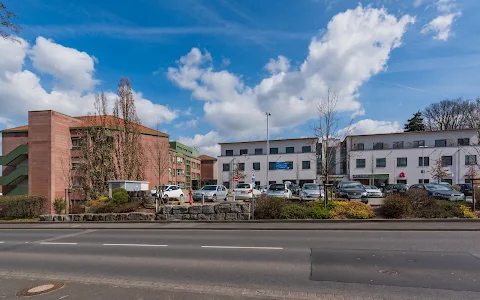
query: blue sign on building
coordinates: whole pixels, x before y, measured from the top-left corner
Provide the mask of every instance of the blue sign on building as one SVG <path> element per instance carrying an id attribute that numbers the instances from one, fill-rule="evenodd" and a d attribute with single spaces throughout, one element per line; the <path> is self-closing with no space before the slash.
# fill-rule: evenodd
<path id="1" fill-rule="evenodd" d="M 278 170 L 288 170 L 289 168 L 289 164 L 285 162 L 275 162 L 275 169 Z"/>

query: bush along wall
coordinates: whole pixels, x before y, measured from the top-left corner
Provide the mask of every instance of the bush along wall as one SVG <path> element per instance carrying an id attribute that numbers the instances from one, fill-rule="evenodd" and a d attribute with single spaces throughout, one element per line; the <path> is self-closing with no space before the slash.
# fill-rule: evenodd
<path id="1" fill-rule="evenodd" d="M 46 197 L 40 196 L 0 196 L 0 219 L 10 220 L 15 219 L 36 218 L 40 216 L 40 215 L 49 211 L 49 203 Z"/>

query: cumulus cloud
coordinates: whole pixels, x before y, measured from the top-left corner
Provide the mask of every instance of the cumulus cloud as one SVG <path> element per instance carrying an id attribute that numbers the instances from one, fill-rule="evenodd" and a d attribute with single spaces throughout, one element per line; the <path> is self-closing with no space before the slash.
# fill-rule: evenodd
<path id="1" fill-rule="evenodd" d="M 200 119 L 198 118 L 194 119 L 192 119 L 188 121 L 178 123 L 173 126 L 176 128 L 196 128 Z"/>
<path id="2" fill-rule="evenodd" d="M 200 134 L 196 134 L 193 138 L 187 137 L 179 137 L 179 142 L 188 145 L 197 149 L 200 153 L 209 155 L 213 157 L 216 157 L 220 155 L 220 147 L 218 144 L 221 140 L 221 136 L 217 133 L 219 132 L 211 131 L 204 135 Z"/>
<path id="3" fill-rule="evenodd" d="M 343 128 L 338 132 L 338 136 L 354 135 L 369 134 L 390 133 L 399 132 L 403 132 L 402 128 L 398 122 L 382 121 L 375 120 L 369 119 L 364 119 L 355 123 L 350 126 Z"/>
<path id="4" fill-rule="evenodd" d="M 428 23 L 424 25 L 421 31 L 422 34 L 432 33 L 434 39 L 442 41 L 447 41 L 453 34 L 451 29 L 454 22 L 457 18 L 461 16 L 461 11 L 457 10 L 455 0 L 438 0 L 436 3 L 436 7 L 439 15 Z"/>
<path id="5" fill-rule="evenodd" d="M 0 104 L 2 116 L 8 116 L 9 123 L 0 122 L 0 127 L 8 127 L 26 123 L 27 110 L 55 110 L 72 116 L 83 115 L 93 110 L 94 94 L 91 90 L 98 81 L 93 77 L 94 71 L 95 58 L 83 52 L 57 44 L 42 37 L 37 37 L 35 45 L 31 46 L 19 37 L 20 43 L 0 39 L 0 91 Z M 150 127 L 157 122 L 169 122 L 176 118 L 178 114 L 165 106 L 156 104 L 149 100 L 144 98 L 141 92 L 134 92 L 134 97 L 136 101 L 138 114 L 144 124 Z M 42 86 L 39 76 L 31 70 L 25 69 L 25 61 L 28 57 L 32 60 L 32 64 L 37 71 L 51 75 L 58 84 L 54 84 L 52 89 L 48 91 Z M 108 91 L 107 96 L 111 105 L 116 98 L 114 93 Z"/>
<path id="6" fill-rule="evenodd" d="M 414 7 L 418 7 L 418 6 L 422 5 L 423 1 L 424 0 L 415 0 L 414 3 Z"/>
<path id="7" fill-rule="evenodd" d="M 276 60 L 272 58 L 265 66 L 265 70 L 266 69 L 272 74 L 276 74 L 280 72 L 287 72 L 290 67 L 290 60 L 285 57 L 286 56 L 279 55 L 277 59 Z"/>
<path id="8" fill-rule="evenodd" d="M 308 54 L 301 66 L 288 69 L 287 58 L 279 57 L 269 62 L 271 67 L 266 68 L 274 72 L 253 86 L 246 85 L 241 76 L 224 70 L 214 70 L 210 53 L 194 48 L 186 55 L 180 58 L 176 66 L 168 69 L 168 78 L 181 88 L 191 91 L 193 98 L 204 101 L 203 107 L 205 114 L 204 119 L 215 127 L 218 135 L 224 139 L 234 137 L 238 139 L 264 136 L 263 130 L 259 130 L 259 123 L 263 124 L 266 120 L 265 112 L 269 111 L 272 115 L 270 119 L 272 132 L 277 132 L 301 125 L 316 117 L 315 106 L 328 89 L 335 91 L 339 96 L 338 110 L 358 115 L 364 111 L 358 100 L 359 88 L 373 76 L 384 70 L 392 50 L 400 46 L 403 36 L 409 25 L 414 22 L 414 18 L 406 14 L 398 18 L 383 9 L 359 6 L 338 14 L 330 21 L 322 37 L 312 39 L 308 49 Z"/>

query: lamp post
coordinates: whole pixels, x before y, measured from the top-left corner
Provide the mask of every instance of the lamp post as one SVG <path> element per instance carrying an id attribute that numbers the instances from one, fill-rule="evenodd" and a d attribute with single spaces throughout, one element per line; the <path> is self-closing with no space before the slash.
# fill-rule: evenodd
<path id="1" fill-rule="evenodd" d="M 267 160 L 266 177 L 266 185 L 268 189 L 269 184 L 269 180 L 268 176 L 269 170 L 269 116 L 271 116 L 271 113 L 267 112 L 266 111 L 267 123 L 267 141 L 266 139 L 267 145 L 267 150 L 266 148 L 267 154 Z"/>

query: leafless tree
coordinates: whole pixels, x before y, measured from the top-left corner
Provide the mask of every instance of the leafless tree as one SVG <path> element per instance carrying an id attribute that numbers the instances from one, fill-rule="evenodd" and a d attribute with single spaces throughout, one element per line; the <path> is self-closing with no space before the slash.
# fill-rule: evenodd
<path id="1" fill-rule="evenodd" d="M 19 42 L 19 40 L 15 38 L 12 34 L 19 34 L 20 30 L 20 26 L 12 22 L 14 18 L 15 19 L 18 19 L 18 16 L 13 12 L 8 10 L 5 4 L 1 1 L 0 2 L 0 37 L 7 40 L 10 40 Z"/>
<path id="2" fill-rule="evenodd" d="M 438 181 L 436 182 L 441 182 L 443 178 L 447 177 L 449 175 L 448 170 L 444 167 L 443 162 L 441 156 L 435 161 L 435 162 L 433 166 L 432 167 L 430 172 L 433 178 L 434 179 Z"/>
<path id="3" fill-rule="evenodd" d="M 320 99 L 317 105 L 317 120 L 313 127 L 314 135 L 318 139 L 317 160 L 321 162 L 321 166 L 318 171 L 319 174 L 324 181 L 325 206 L 328 201 L 328 190 L 327 185 L 329 181 L 329 177 L 334 174 L 337 167 L 343 161 L 337 161 L 336 158 L 336 151 L 335 151 L 337 144 L 343 142 L 351 130 L 351 122 L 345 131 L 340 132 L 340 119 L 338 115 L 338 104 L 339 98 L 338 94 L 332 91 L 328 88 L 325 94 Z"/>
<path id="4" fill-rule="evenodd" d="M 168 170 L 170 166 L 171 159 L 169 155 L 169 151 L 168 140 L 164 137 L 158 135 L 153 146 L 148 149 L 150 160 L 150 165 L 153 169 L 157 180 L 157 193 L 161 200 L 162 197 L 162 192 L 161 185 L 166 183 L 162 182 L 163 178 L 168 174 Z M 156 130 L 159 131 L 159 123 L 157 122 L 156 126 Z"/>
<path id="5" fill-rule="evenodd" d="M 477 138 L 478 140 L 477 145 L 480 144 L 480 97 L 475 100 L 469 101 L 465 112 L 465 120 L 467 128 L 475 129 L 477 134 Z"/>
<path id="6" fill-rule="evenodd" d="M 131 84 L 129 78 L 121 78 L 117 92 L 118 98 L 114 105 L 113 114 L 113 128 L 115 128 L 113 139 L 114 146 L 115 176 L 118 179 L 133 180 L 144 180 L 145 153 L 141 143 L 140 120 L 137 115 Z"/>
<path id="7" fill-rule="evenodd" d="M 468 128 L 466 122 L 468 118 L 469 101 L 464 100 L 459 98 L 455 100 L 443 100 L 437 103 L 433 103 L 426 107 L 423 113 L 425 119 L 425 123 L 428 130 L 444 130 L 457 129 Z"/>

